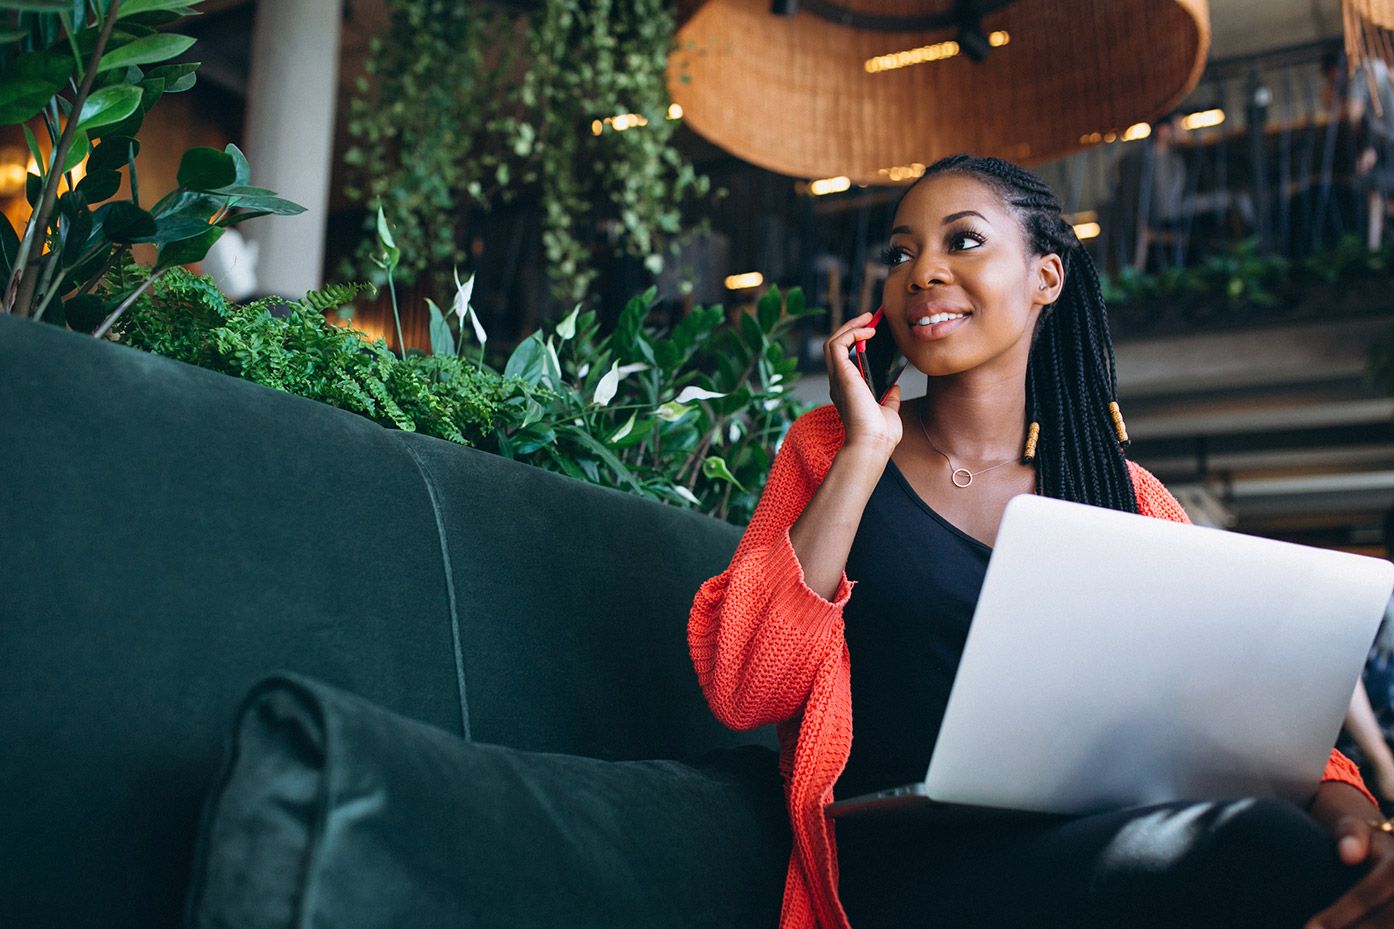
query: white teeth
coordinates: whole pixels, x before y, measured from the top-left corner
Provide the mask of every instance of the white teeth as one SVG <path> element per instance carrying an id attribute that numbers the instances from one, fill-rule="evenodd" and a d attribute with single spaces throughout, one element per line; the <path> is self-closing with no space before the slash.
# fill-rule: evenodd
<path id="1" fill-rule="evenodd" d="M 915 324 L 920 326 L 929 325 L 933 325 L 950 320 L 962 318 L 969 314 L 963 313 L 952 314 L 948 313 L 940 313 L 930 316 L 926 316 L 919 319 Z"/>

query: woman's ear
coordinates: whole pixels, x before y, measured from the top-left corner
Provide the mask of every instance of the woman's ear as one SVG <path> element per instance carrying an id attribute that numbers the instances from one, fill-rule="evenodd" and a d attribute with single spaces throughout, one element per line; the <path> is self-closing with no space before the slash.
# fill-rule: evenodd
<path id="1" fill-rule="evenodd" d="M 1032 293 L 1034 304 L 1045 306 L 1055 303 L 1059 298 L 1064 282 L 1064 268 L 1059 255 L 1052 253 L 1040 257 L 1035 261 L 1034 287 Z"/>

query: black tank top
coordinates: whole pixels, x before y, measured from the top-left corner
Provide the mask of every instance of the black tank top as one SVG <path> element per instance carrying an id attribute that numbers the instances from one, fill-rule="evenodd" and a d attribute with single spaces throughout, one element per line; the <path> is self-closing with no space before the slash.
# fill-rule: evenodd
<path id="1" fill-rule="evenodd" d="M 925 504 L 892 460 L 869 499 L 848 557 L 846 574 L 858 583 L 844 610 L 845 636 L 850 654 L 853 738 L 848 764 L 833 790 L 837 799 L 916 782 L 925 776 L 985 574 L 991 548 L 955 527 Z"/>

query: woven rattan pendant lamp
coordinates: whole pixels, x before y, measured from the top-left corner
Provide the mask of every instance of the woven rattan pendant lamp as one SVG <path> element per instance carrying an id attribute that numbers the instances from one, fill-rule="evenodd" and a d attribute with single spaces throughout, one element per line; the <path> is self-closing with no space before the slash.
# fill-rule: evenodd
<path id="1" fill-rule="evenodd" d="M 1394 0 L 1342 0 L 1344 34 L 1348 65 L 1353 73 L 1367 59 L 1376 57 L 1394 69 Z M 1377 113 L 1381 110 L 1381 95 L 1375 92 L 1373 84 L 1375 77 L 1374 69 L 1364 69 L 1363 78 L 1371 85 L 1371 102 Z"/>
<path id="2" fill-rule="evenodd" d="M 1209 0 L 777 0 L 688 0 L 679 4 L 680 26 L 668 70 L 669 91 L 689 126 L 715 144 L 750 163 L 799 178 L 847 177 L 859 184 L 908 179 L 937 157 L 963 151 L 1033 163 L 1063 156 L 1131 125 L 1159 116 L 1179 102 L 1199 80 L 1209 47 Z"/>

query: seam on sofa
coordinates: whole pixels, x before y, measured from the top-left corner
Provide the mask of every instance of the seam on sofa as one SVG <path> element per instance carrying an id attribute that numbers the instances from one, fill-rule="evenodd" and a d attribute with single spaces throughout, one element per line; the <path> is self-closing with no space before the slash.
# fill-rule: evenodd
<path id="1" fill-rule="evenodd" d="M 447 537 L 433 479 L 427 466 L 410 442 L 401 442 L 415 462 L 427 490 L 437 528 L 448 599 L 463 737 L 472 742 L 467 696 L 459 618 Z"/>

